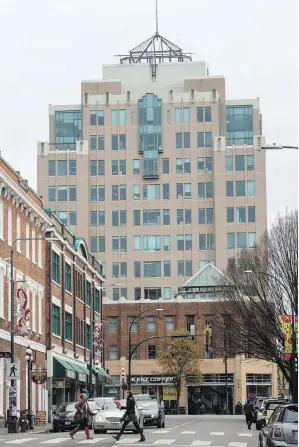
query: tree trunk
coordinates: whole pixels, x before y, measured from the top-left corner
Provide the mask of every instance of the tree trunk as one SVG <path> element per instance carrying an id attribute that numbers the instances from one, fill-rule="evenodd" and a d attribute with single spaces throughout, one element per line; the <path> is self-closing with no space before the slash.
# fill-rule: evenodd
<path id="1" fill-rule="evenodd" d="M 179 405 L 181 390 L 181 386 L 179 383 L 176 388 L 177 400 L 176 398 L 177 412 L 178 416 L 180 414 L 179 409 Z"/>

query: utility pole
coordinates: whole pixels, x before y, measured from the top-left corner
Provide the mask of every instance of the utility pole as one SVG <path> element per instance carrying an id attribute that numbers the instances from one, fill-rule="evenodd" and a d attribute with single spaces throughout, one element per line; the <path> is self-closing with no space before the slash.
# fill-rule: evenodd
<path id="1" fill-rule="evenodd" d="M 224 355 L 225 373 L 225 390 L 226 408 L 226 414 L 228 414 L 228 377 L 227 358 L 227 333 L 226 335 L 227 329 L 226 323 L 225 321 L 224 332 Z"/>

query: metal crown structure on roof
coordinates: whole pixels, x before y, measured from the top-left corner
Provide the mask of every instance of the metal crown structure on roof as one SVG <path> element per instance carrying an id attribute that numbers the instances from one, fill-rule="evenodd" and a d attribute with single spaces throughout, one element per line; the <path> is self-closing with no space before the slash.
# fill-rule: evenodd
<path id="1" fill-rule="evenodd" d="M 155 34 L 138 45 L 128 52 L 130 54 L 123 55 L 119 55 L 121 64 L 127 63 L 131 64 L 142 63 L 147 63 L 154 67 L 156 67 L 158 63 L 169 62 L 179 62 L 192 61 L 191 53 L 184 53 L 182 49 L 161 35 L 158 29 L 158 15 L 157 0 L 156 1 L 156 30 Z M 155 77 L 155 70 L 153 70 L 153 77 Z"/>

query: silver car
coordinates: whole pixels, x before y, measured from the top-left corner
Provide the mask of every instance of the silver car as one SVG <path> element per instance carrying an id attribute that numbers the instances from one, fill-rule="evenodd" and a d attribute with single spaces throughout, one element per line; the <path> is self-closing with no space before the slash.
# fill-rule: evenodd
<path id="1" fill-rule="evenodd" d="M 125 415 L 125 410 L 120 409 L 115 402 L 106 402 L 94 417 L 93 420 L 93 428 L 95 434 L 105 433 L 109 430 L 120 431 L 122 426 L 121 418 Z M 142 412 L 136 406 L 135 408 L 137 419 L 141 428 L 143 428 L 144 422 L 144 417 Z M 131 421 L 126 427 L 126 431 L 136 432 L 135 427 Z M 124 406 L 126 405 L 126 401 L 120 401 L 121 405 Z"/>
<path id="2" fill-rule="evenodd" d="M 276 407 L 267 424 L 261 431 L 259 435 L 259 447 L 294 447 L 298 446 L 298 404 L 287 404 L 285 405 L 280 405 Z"/>

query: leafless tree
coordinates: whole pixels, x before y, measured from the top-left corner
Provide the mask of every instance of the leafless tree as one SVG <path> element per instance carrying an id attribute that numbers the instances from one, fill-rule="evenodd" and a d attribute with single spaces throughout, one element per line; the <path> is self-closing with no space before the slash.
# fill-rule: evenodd
<path id="1" fill-rule="evenodd" d="M 278 315 L 298 315 L 298 211 L 294 210 L 278 216 L 271 229 L 265 233 L 258 245 L 254 248 L 242 250 L 238 258 L 230 259 L 225 274 L 225 278 L 222 283 L 223 291 L 214 307 L 216 318 L 215 329 L 216 349 L 225 349 L 228 355 L 244 354 L 248 357 L 263 359 L 275 362 L 278 366 L 289 384 L 294 400 L 298 398 L 298 373 L 296 369 L 295 355 L 290 360 L 286 359 L 284 349 L 284 337 Z"/>

